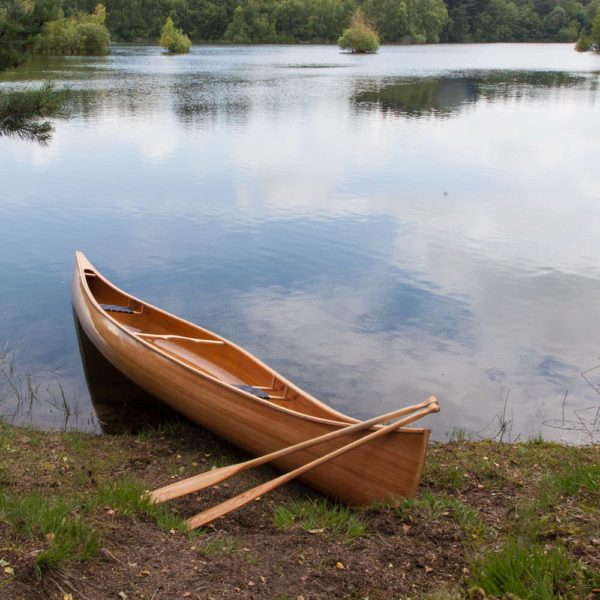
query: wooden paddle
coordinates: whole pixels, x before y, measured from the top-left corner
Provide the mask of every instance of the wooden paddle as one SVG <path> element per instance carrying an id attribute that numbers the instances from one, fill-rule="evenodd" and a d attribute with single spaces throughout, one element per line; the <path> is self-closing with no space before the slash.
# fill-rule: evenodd
<path id="1" fill-rule="evenodd" d="M 285 474 L 253 488 L 202 512 L 187 520 L 186 525 L 191 529 L 195 529 L 223 516 L 228 513 L 241 507 L 306 472 L 331 460 L 357 447 L 370 442 L 412 422 L 432 412 L 439 412 L 439 406 L 436 402 L 432 402 L 421 411 L 375 431 L 366 436 Z"/>
<path id="2" fill-rule="evenodd" d="M 149 497 L 155 503 L 160 503 L 207 488 L 249 469 L 256 467 L 296 452 L 360 430 L 367 429 L 375 425 L 388 420 L 395 419 L 410 413 L 437 403 L 437 399 L 432 395 L 426 401 L 370 419 L 366 421 L 357 423 L 323 435 L 241 463 L 231 465 L 205 472 L 160 488 L 150 493 Z"/>

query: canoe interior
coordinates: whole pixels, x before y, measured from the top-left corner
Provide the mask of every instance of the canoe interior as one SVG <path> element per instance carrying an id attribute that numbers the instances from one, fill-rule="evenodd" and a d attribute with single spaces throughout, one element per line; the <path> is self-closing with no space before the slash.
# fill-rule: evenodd
<path id="1" fill-rule="evenodd" d="M 340 421 L 352 421 L 339 413 L 304 395 L 301 390 L 278 377 L 276 373 L 237 346 L 213 333 L 146 304 L 126 294 L 95 273 L 92 269 L 86 268 L 84 272 L 85 280 L 92 296 L 106 313 L 134 336 L 167 355 L 205 375 L 232 386 L 252 386 L 256 393 L 273 403 L 307 415 Z"/>

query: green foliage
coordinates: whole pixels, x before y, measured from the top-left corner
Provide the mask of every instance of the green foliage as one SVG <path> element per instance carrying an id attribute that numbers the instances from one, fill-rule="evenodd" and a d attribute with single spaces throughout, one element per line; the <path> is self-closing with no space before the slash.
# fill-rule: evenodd
<path id="1" fill-rule="evenodd" d="M 442 41 L 457 42 L 520 41 L 575 41 L 582 30 L 590 26 L 590 12 L 593 2 L 582 3 L 572 0 L 447 0 L 449 20 L 441 35 Z"/>
<path id="2" fill-rule="evenodd" d="M 0 93 L 0 136 L 11 136 L 44 144 L 49 141 L 53 127 L 49 121 L 40 121 L 41 119 L 56 118 L 68 118 L 68 113 L 64 106 L 67 95 L 67 90 L 55 90 L 51 83 L 47 83 L 40 89 L 32 91 Z"/>
<path id="3" fill-rule="evenodd" d="M 297 523 L 305 530 L 325 530 L 331 533 L 342 535 L 350 539 L 367 535 L 367 528 L 365 524 L 352 509 L 345 506 L 333 503 L 324 499 L 318 500 L 296 500 L 291 502 L 286 506 L 279 506 L 275 509 L 273 517 L 274 523 L 281 528 L 288 528 Z"/>
<path id="4" fill-rule="evenodd" d="M 15 66 L 21 62 L 24 56 L 23 49 L 25 38 L 23 34 L 24 23 L 33 11 L 33 4 L 20 0 L 11 0 L 3 3 L 0 7 L 0 70 Z"/>
<path id="5" fill-rule="evenodd" d="M 35 35 L 39 33 L 44 23 L 59 16 L 60 9 L 58 0 L 1 0 L 0 5 L 0 71 L 20 64 L 26 58 L 28 47 Z"/>
<path id="6" fill-rule="evenodd" d="M 63 17 L 46 23 L 36 41 L 35 48 L 38 52 L 57 55 L 70 54 L 99 55 L 106 54 L 110 43 L 110 34 L 105 25 L 106 11 L 105 6 L 99 3 L 92 14 L 78 14 L 67 18 Z"/>
<path id="7" fill-rule="evenodd" d="M 41 494 L 34 494 L 20 498 L 0 495 L 0 518 L 10 523 L 16 531 L 29 538 L 38 538 L 43 541 L 46 547 L 35 557 L 35 568 L 38 575 L 48 569 L 55 568 L 64 561 L 90 559 L 97 554 L 99 543 L 98 536 L 89 525 L 82 521 L 79 516 L 80 506 L 60 499 L 48 498 Z"/>
<path id="8" fill-rule="evenodd" d="M 269 14 L 256 3 L 248 3 L 245 7 L 237 6 L 234 12 L 231 20 L 224 35 L 224 39 L 229 42 L 237 44 L 242 44 L 251 43 L 255 40 L 259 40 L 263 43 L 277 43 L 280 39 L 275 28 L 275 24 L 270 18 Z"/>
<path id="9" fill-rule="evenodd" d="M 232 43 L 250 43 L 252 38 L 251 38 L 248 25 L 246 19 L 243 8 L 241 6 L 237 6 L 232 19 L 228 26 L 224 36 L 225 40 Z"/>
<path id="10" fill-rule="evenodd" d="M 511 593 L 522 600 L 558 600 L 565 597 L 564 594 L 575 584 L 577 576 L 581 571 L 581 566 L 560 547 L 554 547 L 547 550 L 540 545 L 511 541 L 497 551 L 491 551 L 484 555 L 472 568 L 471 584 L 482 588 L 488 594 L 495 597 L 505 597 Z"/>
<path id="11" fill-rule="evenodd" d="M 344 31 L 338 40 L 338 44 L 341 49 L 348 50 L 353 53 L 375 53 L 379 48 L 379 38 L 377 33 L 371 26 L 366 23 L 364 13 L 361 9 L 357 9 L 353 15 L 350 23 L 350 27 L 344 30 Z"/>
<path id="12" fill-rule="evenodd" d="M 597 10 L 596 15 L 592 23 L 591 42 L 591 47 L 592 49 L 600 52 L 600 5 Z"/>
<path id="13" fill-rule="evenodd" d="M 190 39 L 184 34 L 182 30 L 176 28 L 171 17 L 168 17 L 163 27 L 159 43 L 163 48 L 167 49 L 169 53 L 174 54 L 185 53 L 189 52 L 191 45 Z"/>
<path id="14" fill-rule="evenodd" d="M 409 33 L 409 23 L 408 10 L 406 2 L 394 0 L 365 0 L 362 5 L 364 11 L 368 19 L 374 23 L 383 42 L 403 41 Z"/>
<path id="15" fill-rule="evenodd" d="M 420 42 L 435 43 L 439 42 L 441 32 L 448 20 L 448 11 L 446 5 L 443 0 L 406 0 L 409 33 L 413 42 Z"/>
<path id="16" fill-rule="evenodd" d="M 81 23 L 77 28 L 77 34 L 76 34 L 78 54 L 95 55 L 105 54 L 110 43 L 110 34 L 106 28 L 94 23 Z"/>
<path id="17" fill-rule="evenodd" d="M 116 39 L 124 41 L 157 40 L 166 19 L 170 15 L 175 23 L 185 24 L 186 34 L 193 40 L 213 41 L 220 40 L 241 43 L 336 42 L 356 9 L 362 8 L 384 43 L 463 42 L 523 41 L 575 41 L 583 30 L 589 36 L 592 30 L 592 21 L 597 11 L 598 0 L 452 0 L 146 0 L 139 2 L 124 0 L 105 0 L 107 8 L 107 26 Z M 66 16 L 77 15 L 81 9 L 92 11 L 95 0 L 62 0 L 60 4 Z M 42 0 L 56 4 L 58 0 Z"/>

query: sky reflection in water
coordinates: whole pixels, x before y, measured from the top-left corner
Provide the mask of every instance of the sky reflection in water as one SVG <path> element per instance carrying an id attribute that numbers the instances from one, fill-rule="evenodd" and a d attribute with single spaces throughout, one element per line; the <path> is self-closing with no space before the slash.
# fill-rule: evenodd
<path id="1" fill-rule="evenodd" d="M 58 380 L 78 414 L 73 426 L 96 429 L 81 367 L 69 301 L 72 254 L 78 247 L 121 288 L 231 338 L 320 398 L 357 417 L 367 417 L 436 393 L 444 411 L 427 420 L 438 440 L 454 427 L 493 436 L 506 399 L 513 436 L 542 435 L 589 442 L 590 434 L 546 428 L 545 420 L 562 419 L 563 399 L 567 418 L 577 421 L 576 409 L 591 430 L 600 398 L 580 373 L 597 366 L 587 377 L 593 385 L 600 382 L 600 362 L 596 333 L 600 328 L 599 203 L 600 180 L 599 57 L 577 54 L 567 45 L 386 47 L 376 57 L 347 57 L 332 47 L 198 47 L 189 56 L 167 57 L 151 47 L 117 48 L 106 58 L 42 59 L 1 79 L 3 88 L 28 86 L 49 76 L 73 89 L 73 119 L 58 124 L 48 148 L 0 138 L 0 272 L 1 278 L 0 340 L 18 353 L 17 366 L 45 384 Z M 62 414 L 42 401 L 32 418 L 43 425 L 61 426 Z"/>

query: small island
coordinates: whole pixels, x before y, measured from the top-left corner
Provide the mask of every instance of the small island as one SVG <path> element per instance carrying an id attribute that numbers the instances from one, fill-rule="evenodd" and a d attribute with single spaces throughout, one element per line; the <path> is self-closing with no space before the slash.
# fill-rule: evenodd
<path id="1" fill-rule="evenodd" d="M 376 53 L 380 45 L 378 33 L 367 23 L 365 19 L 364 13 L 361 9 L 357 9 L 352 18 L 350 23 L 350 27 L 344 30 L 338 41 L 339 48 L 355 53 L 365 54 L 366 53 Z"/>

